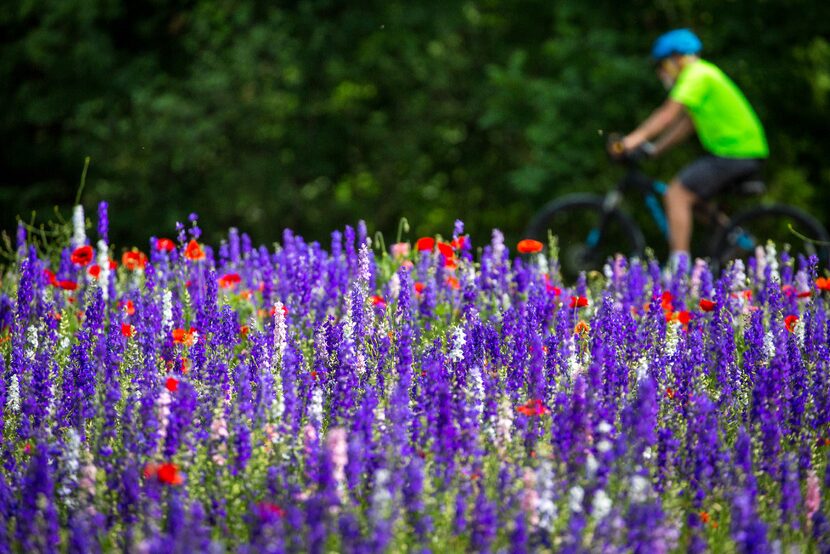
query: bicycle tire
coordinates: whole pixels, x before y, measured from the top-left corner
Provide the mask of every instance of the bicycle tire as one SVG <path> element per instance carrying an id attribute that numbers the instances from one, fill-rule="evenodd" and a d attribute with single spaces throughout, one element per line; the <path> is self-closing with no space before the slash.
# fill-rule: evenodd
<path id="1" fill-rule="evenodd" d="M 525 237 L 546 242 L 548 235 L 548 230 L 559 238 L 559 259 L 561 275 L 567 280 L 575 279 L 581 271 L 600 270 L 608 258 L 620 253 L 629 256 L 642 256 L 645 249 L 645 241 L 642 231 L 629 215 L 616 208 L 608 213 L 603 236 L 596 248 L 591 249 L 587 245 L 590 235 L 597 232 L 598 224 L 603 213 L 603 197 L 592 194 L 572 194 L 551 201 L 538 211 L 527 227 Z"/>
<path id="2" fill-rule="evenodd" d="M 824 225 L 807 212 L 793 206 L 782 204 L 768 204 L 752 208 L 736 215 L 727 225 L 718 232 L 713 242 L 712 258 L 716 271 L 726 267 L 730 260 L 738 258 L 746 260 L 749 256 L 754 256 L 756 247 L 764 247 L 770 239 L 779 251 L 787 249 L 792 257 L 796 257 L 800 254 L 806 256 L 813 254 L 818 255 L 820 268 L 827 268 L 830 261 L 830 235 Z M 804 241 L 799 235 L 810 239 Z"/>

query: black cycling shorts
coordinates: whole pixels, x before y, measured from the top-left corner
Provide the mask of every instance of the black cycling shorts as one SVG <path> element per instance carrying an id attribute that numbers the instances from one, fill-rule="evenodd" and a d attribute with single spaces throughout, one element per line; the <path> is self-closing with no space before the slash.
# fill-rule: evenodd
<path id="1" fill-rule="evenodd" d="M 758 174 L 763 164 L 763 159 L 748 159 L 726 158 L 710 155 L 706 155 L 694 161 L 680 171 L 678 178 L 684 187 L 694 193 L 702 199 L 706 200 L 733 184 L 749 179 Z"/>

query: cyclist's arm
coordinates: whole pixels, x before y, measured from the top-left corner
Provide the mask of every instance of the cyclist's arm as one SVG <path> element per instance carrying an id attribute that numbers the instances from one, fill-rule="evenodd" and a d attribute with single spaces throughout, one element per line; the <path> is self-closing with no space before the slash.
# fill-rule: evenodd
<path id="1" fill-rule="evenodd" d="M 636 129 L 623 139 L 623 146 L 629 151 L 634 149 L 644 142 L 648 141 L 662 132 L 666 129 L 681 116 L 685 114 L 685 109 L 683 105 L 669 98 L 659 107 Z"/>
<path id="2" fill-rule="evenodd" d="M 654 142 L 654 150 L 653 155 L 658 156 L 676 144 L 682 141 L 694 133 L 694 126 L 692 121 L 688 114 L 683 113 L 677 121 Z"/>

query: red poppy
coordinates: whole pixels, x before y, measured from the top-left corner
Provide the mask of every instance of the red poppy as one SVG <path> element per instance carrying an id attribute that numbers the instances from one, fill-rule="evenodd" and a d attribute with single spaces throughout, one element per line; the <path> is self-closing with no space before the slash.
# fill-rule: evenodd
<path id="1" fill-rule="evenodd" d="M 437 246 L 440 253 L 446 257 L 444 258 L 450 259 L 454 257 L 454 253 L 453 246 L 450 244 L 442 242 L 437 242 Z"/>
<path id="2" fill-rule="evenodd" d="M 218 283 L 221 288 L 231 288 L 235 285 L 241 282 L 241 278 L 239 274 L 235 273 L 226 274 L 219 278 Z"/>
<path id="3" fill-rule="evenodd" d="M 195 332 L 192 328 L 188 331 L 181 328 L 177 328 L 172 330 L 172 336 L 174 343 L 183 344 L 187 346 L 192 346 L 195 342 Z"/>
<path id="4" fill-rule="evenodd" d="M 262 519 L 267 519 L 271 517 L 283 517 L 286 511 L 276 504 L 269 502 L 260 502 L 258 505 L 259 514 Z"/>
<path id="5" fill-rule="evenodd" d="M 666 390 L 666 395 L 669 399 L 673 399 L 675 395 L 675 390 L 670 387 L 667 387 Z"/>
<path id="6" fill-rule="evenodd" d="M 561 289 L 553 285 L 550 278 L 548 274 L 544 274 L 544 280 L 547 292 L 553 293 L 554 296 L 559 296 L 561 293 Z"/>
<path id="7" fill-rule="evenodd" d="M 88 275 L 93 278 L 98 279 L 100 275 L 101 269 L 99 265 L 95 264 L 91 265 L 87 270 Z"/>
<path id="8" fill-rule="evenodd" d="M 73 251 L 70 257 L 71 262 L 76 265 L 85 266 L 89 264 L 92 260 L 94 255 L 92 247 L 88 245 L 84 245 L 77 248 Z"/>
<path id="9" fill-rule="evenodd" d="M 176 392 L 178 388 L 179 384 L 179 381 L 175 378 L 171 376 L 166 379 L 165 385 L 166 389 L 171 392 Z"/>
<path id="10" fill-rule="evenodd" d="M 171 239 L 163 238 L 159 238 L 156 242 L 156 249 L 159 251 L 165 251 L 169 252 L 175 250 L 175 243 Z"/>
<path id="11" fill-rule="evenodd" d="M 423 282 L 415 282 L 414 284 L 414 288 L 417 294 L 421 294 L 424 290 L 426 286 Z"/>
<path id="12" fill-rule="evenodd" d="M 69 280 L 60 280 L 55 285 L 64 290 L 73 291 L 77 290 L 78 286 L 76 282 Z"/>
<path id="13" fill-rule="evenodd" d="M 706 299 L 701 299 L 699 303 L 700 309 L 705 312 L 709 312 L 713 311 L 716 305 L 716 302 Z"/>
<path id="14" fill-rule="evenodd" d="M 249 333 L 249 326 L 245 325 L 241 325 L 239 331 L 240 335 L 245 336 Z"/>
<path id="15" fill-rule="evenodd" d="M 799 318 L 795 315 L 789 315 L 784 318 L 785 328 L 790 332 L 794 332 L 795 326 Z"/>
<path id="16" fill-rule="evenodd" d="M 661 306 L 664 311 L 673 311 L 673 295 L 668 291 L 664 291 L 661 296 Z"/>
<path id="17" fill-rule="evenodd" d="M 156 472 L 156 476 L 159 481 L 164 484 L 177 486 L 183 484 L 183 478 L 179 471 L 179 469 L 177 465 L 173 463 L 164 463 L 159 466 Z"/>
<path id="18" fill-rule="evenodd" d="M 49 283 L 53 286 L 58 286 L 58 281 L 57 281 L 55 273 L 48 269 L 44 269 L 43 271 L 43 275 L 48 279 Z"/>
<path id="19" fill-rule="evenodd" d="M 524 404 L 517 406 L 516 410 L 520 413 L 527 416 L 537 416 L 549 413 L 551 411 L 546 407 L 545 407 L 541 399 L 530 399 Z"/>
<path id="20" fill-rule="evenodd" d="M 434 238 L 428 237 L 421 237 L 416 242 L 416 250 L 423 252 L 424 251 L 431 251 L 434 247 L 436 242 Z"/>
<path id="21" fill-rule="evenodd" d="M 518 252 L 524 254 L 533 253 L 537 253 L 541 252 L 544 246 L 541 242 L 536 240 L 530 239 L 523 239 L 517 244 L 517 248 Z"/>
<path id="22" fill-rule="evenodd" d="M 132 300 L 127 300 L 119 303 L 119 305 L 127 315 L 133 315 L 135 312 L 135 306 Z"/>
<path id="23" fill-rule="evenodd" d="M 121 328 L 121 333 L 124 337 L 131 338 L 134 336 L 135 331 L 135 327 L 128 323 L 122 323 Z"/>
<path id="24" fill-rule="evenodd" d="M 701 511 L 700 513 L 699 511 L 699 516 L 702 523 L 705 524 L 709 523 L 710 519 L 710 518 L 709 514 L 705 511 Z"/>
<path id="25" fill-rule="evenodd" d="M 197 261 L 201 260 L 205 258 L 205 254 L 202 248 L 199 244 L 195 239 L 191 239 L 187 245 L 185 251 L 184 256 L 188 259 L 192 261 Z"/>
<path id="26" fill-rule="evenodd" d="M 830 291 L 830 279 L 823 277 L 818 277 L 815 282 L 816 286 L 819 290 Z"/>
<path id="27" fill-rule="evenodd" d="M 456 290 L 460 289 L 460 283 L 459 279 L 453 276 L 448 276 L 445 281 L 449 287 Z"/>
<path id="28" fill-rule="evenodd" d="M 371 298 L 371 301 L 373 305 L 378 306 L 385 307 L 386 303 L 385 299 L 381 296 L 377 295 L 373 295 Z"/>
<path id="29" fill-rule="evenodd" d="M 796 297 L 800 299 L 812 297 L 812 292 L 810 291 L 804 291 L 802 292 L 797 292 Z"/>
<path id="30" fill-rule="evenodd" d="M 588 306 L 589 302 L 587 298 L 582 296 L 576 297 L 570 297 L 570 308 L 579 308 L 583 307 Z"/>
<path id="31" fill-rule="evenodd" d="M 453 257 L 451 258 L 445 258 L 444 267 L 448 269 L 456 269 L 458 266 L 457 259 Z"/>
<path id="32" fill-rule="evenodd" d="M 146 266 L 147 258 L 143 253 L 137 250 L 126 251 L 122 256 L 122 264 L 126 269 L 131 270 L 142 269 Z"/>

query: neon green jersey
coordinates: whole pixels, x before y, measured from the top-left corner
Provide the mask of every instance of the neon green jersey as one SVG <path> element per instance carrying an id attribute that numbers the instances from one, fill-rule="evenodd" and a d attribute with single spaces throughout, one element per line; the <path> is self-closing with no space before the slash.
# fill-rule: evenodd
<path id="1" fill-rule="evenodd" d="M 730 158 L 766 158 L 768 154 L 768 147 L 762 124 L 746 98 L 734 82 L 712 63 L 699 59 L 685 66 L 680 73 L 668 97 L 686 106 L 692 120 L 702 146 L 714 155 Z"/>

